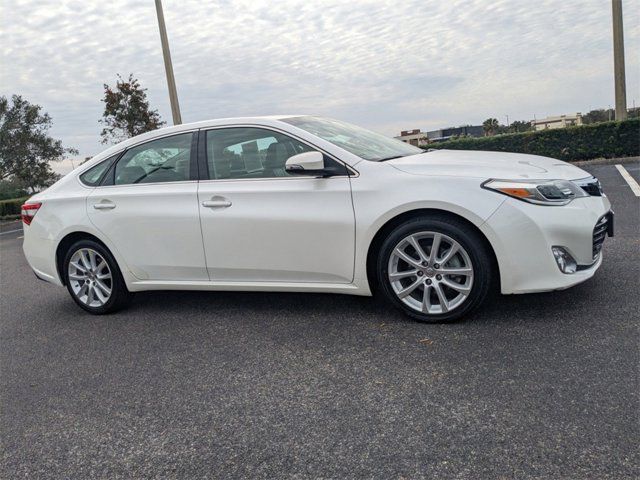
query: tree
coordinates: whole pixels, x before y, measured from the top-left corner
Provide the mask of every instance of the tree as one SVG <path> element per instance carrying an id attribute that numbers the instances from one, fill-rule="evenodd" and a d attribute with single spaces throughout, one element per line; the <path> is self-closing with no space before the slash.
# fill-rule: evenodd
<path id="1" fill-rule="evenodd" d="M 590 111 L 586 114 L 582 116 L 583 124 L 590 124 L 610 121 L 615 120 L 615 110 L 611 109 L 596 109 Z"/>
<path id="2" fill-rule="evenodd" d="M 9 179 L 7 180 L 0 180 L 0 200 L 19 198 L 21 197 L 28 196 L 29 192 L 27 190 L 25 186 L 21 181 L 14 179 Z"/>
<path id="3" fill-rule="evenodd" d="M 488 118 L 483 122 L 482 126 L 485 133 L 485 136 L 492 136 L 497 132 L 499 127 L 499 123 L 497 119 L 493 118 Z"/>
<path id="4" fill-rule="evenodd" d="M 115 89 L 104 83 L 104 97 L 102 101 L 105 105 L 105 109 L 102 118 L 99 123 L 105 126 L 101 133 L 102 143 L 107 143 L 111 141 L 115 143 L 140 134 L 157 129 L 165 124 L 156 110 L 151 110 L 146 95 L 147 89 L 141 87 L 139 82 L 131 73 L 126 81 L 119 74 Z"/>
<path id="5" fill-rule="evenodd" d="M 517 133 L 531 131 L 532 127 L 531 122 L 527 121 L 513 121 L 509 127 L 510 134 L 511 133 Z"/>
<path id="6" fill-rule="evenodd" d="M 60 176 L 51 169 L 50 162 L 60 161 L 67 155 L 78 155 L 77 150 L 63 147 L 62 142 L 49 136 L 49 130 L 52 124 L 52 119 L 47 113 L 43 112 L 40 106 L 32 104 L 18 95 L 13 95 L 10 101 L 4 96 L 0 96 L 0 180 L 9 180 L 35 191 L 48 186 L 55 182 Z"/>

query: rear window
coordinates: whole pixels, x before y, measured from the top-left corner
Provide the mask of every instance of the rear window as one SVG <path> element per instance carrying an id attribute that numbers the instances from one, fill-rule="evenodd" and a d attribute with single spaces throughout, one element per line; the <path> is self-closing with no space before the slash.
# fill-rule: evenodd
<path id="1" fill-rule="evenodd" d="M 97 186 L 100 182 L 107 169 L 108 169 L 112 162 L 118 155 L 115 155 L 99 163 L 82 174 L 80 175 L 80 179 L 85 185 L 92 186 Z"/>

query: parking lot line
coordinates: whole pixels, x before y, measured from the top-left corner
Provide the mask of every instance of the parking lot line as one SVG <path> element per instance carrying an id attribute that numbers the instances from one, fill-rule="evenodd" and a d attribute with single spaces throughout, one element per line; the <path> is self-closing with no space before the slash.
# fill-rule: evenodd
<path id="1" fill-rule="evenodd" d="M 636 181 L 622 165 L 616 164 L 615 166 L 616 168 L 632 190 L 636 197 L 640 197 L 640 185 Z"/>
<path id="2" fill-rule="evenodd" d="M 2 232 L 0 232 L 0 235 L 4 235 L 12 233 L 20 232 L 24 230 L 21 229 L 15 229 L 17 230 L 13 230 Z"/>

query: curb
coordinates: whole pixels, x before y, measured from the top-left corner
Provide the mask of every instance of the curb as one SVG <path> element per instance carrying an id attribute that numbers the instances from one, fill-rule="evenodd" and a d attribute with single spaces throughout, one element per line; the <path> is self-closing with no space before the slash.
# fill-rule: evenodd
<path id="1" fill-rule="evenodd" d="M 584 160 L 580 161 L 570 162 L 571 164 L 579 166 L 600 165 L 605 165 L 624 164 L 635 163 L 640 162 L 640 157 L 624 157 L 620 158 L 601 158 L 590 160 Z"/>

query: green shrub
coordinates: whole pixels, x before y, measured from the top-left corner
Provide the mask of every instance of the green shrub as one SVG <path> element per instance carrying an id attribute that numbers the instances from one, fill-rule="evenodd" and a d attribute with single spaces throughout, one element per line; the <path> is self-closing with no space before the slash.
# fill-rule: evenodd
<path id="1" fill-rule="evenodd" d="M 532 154 L 550 157 L 568 161 L 586 160 L 596 158 L 611 158 L 640 155 L 640 119 L 636 118 L 620 122 L 610 122 L 563 128 L 477 138 L 467 137 L 429 144 L 426 149 L 435 149 L 474 150 L 498 151 Z"/>
<path id="2" fill-rule="evenodd" d="M 25 196 L 28 194 L 23 183 L 15 179 L 9 180 L 0 180 L 0 200 L 13 199 Z"/>
<path id="3" fill-rule="evenodd" d="M 20 214 L 20 206 L 30 197 L 25 197 L 0 201 L 0 217 L 19 216 Z"/>

